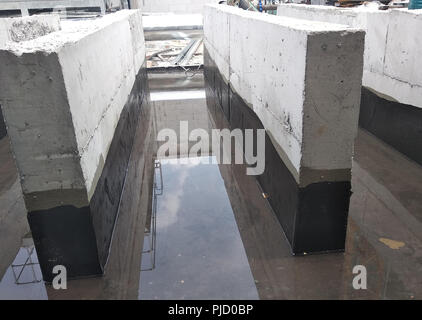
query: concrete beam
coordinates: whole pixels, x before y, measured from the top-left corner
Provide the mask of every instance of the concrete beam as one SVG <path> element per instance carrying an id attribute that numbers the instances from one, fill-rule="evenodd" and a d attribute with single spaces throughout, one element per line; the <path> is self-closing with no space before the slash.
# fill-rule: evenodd
<path id="1" fill-rule="evenodd" d="M 141 13 L 137 10 L 125 10 L 93 20 L 63 22 L 62 30 L 33 40 L 17 43 L 9 42 L 0 52 L 0 61 L 3 66 L 0 71 L 1 84 L 0 99 L 20 177 L 31 227 L 45 280 L 50 281 L 52 268 L 55 264 L 62 264 L 68 267 L 68 276 L 73 277 L 101 274 L 106 261 L 130 153 L 139 112 L 147 90 L 145 68 L 145 49 Z"/>
<path id="2" fill-rule="evenodd" d="M 319 170 L 350 169 L 354 137 L 356 132 L 362 67 L 361 49 L 364 33 L 344 26 L 324 23 L 313 23 L 302 20 L 290 19 L 281 19 L 270 16 L 260 16 L 233 8 L 217 6 L 207 6 L 204 18 L 205 43 L 210 54 L 225 79 L 242 98 L 250 105 L 273 136 L 274 140 L 285 153 L 285 161 L 290 161 L 292 172 L 300 183 L 302 169 L 307 168 Z M 257 33 L 249 32 L 253 28 L 261 31 Z M 347 51 L 355 48 L 353 53 Z M 266 36 L 261 35 L 265 30 Z"/>
<path id="3" fill-rule="evenodd" d="M 422 27 L 422 12 L 419 10 L 393 9 L 382 11 L 376 9 L 363 7 L 353 8 L 340 8 L 326 6 L 291 4 L 279 5 L 277 13 L 280 16 L 326 22 L 346 24 L 350 26 L 366 30 L 363 85 L 401 103 L 413 105 L 422 108 L 422 76 L 417 70 L 422 70 L 422 62 L 418 57 L 422 54 L 421 50 L 422 36 L 419 31 Z"/>
<path id="4" fill-rule="evenodd" d="M 364 68 L 362 83 L 364 87 L 362 91 L 361 109 L 359 125 L 403 153 L 410 158 L 422 165 L 422 150 L 419 145 L 422 138 L 422 76 L 420 70 L 422 70 L 422 60 L 418 58 L 422 55 L 422 35 L 419 31 L 422 27 L 422 10 L 395 9 L 383 11 L 363 6 L 356 8 L 339 8 L 324 6 L 315 6 L 286 4 L 278 6 L 278 16 L 300 18 L 315 21 L 320 21 L 346 24 L 350 26 L 366 29 Z"/>
<path id="5" fill-rule="evenodd" d="M 287 212 L 281 207 L 275 208 L 291 243 L 294 253 L 343 249 L 350 190 L 350 175 L 354 140 L 357 130 L 363 62 L 364 31 L 342 25 L 285 18 L 254 13 L 226 6 L 209 5 L 205 7 L 204 18 L 205 45 L 207 50 L 208 70 L 214 65 L 218 71 L 214 77 L 214 88 L 222 88 L 227 85 L 229 93 L 221 93 L 230 99 L 221 103 L 229 105 L 229 119 L 241 109 L 252 109 L 259 121 L 250 120 L 265 129 L 277 156 L 291 182 L 275 180 L 277 172 L 272 175 L 266 172 L 260 182 L 274 198 L 283 197 L 280 192 L 290 192 L 294 201 Z M 336 186 L 340 193 L 328 194 L 327 186 Z M 273 207 L 286 205 L 285 200 L 273 201 Z M 316 223 L 313 231 L 310 226 L 320 218 L 319 231 Z M 336 240 L 330 239 L 330 234 L 339 236 Z M 238 118 L 245 118 L 248 111 L 243 111 L 244 115 Z M 313 201 L 314 208 L 306 208 Z M 321 242 L 318 237 L 326 239 Z M 335 225 L 336 230 L 330 230 Z"/>

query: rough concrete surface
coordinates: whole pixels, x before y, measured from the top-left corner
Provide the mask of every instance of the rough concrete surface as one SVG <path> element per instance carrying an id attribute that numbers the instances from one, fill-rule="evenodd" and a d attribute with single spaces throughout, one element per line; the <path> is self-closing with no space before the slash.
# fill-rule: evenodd
<path id="1" fill-rule="evenodd" d="M 7 43 L 4 50 L 0 51 L 0 59 L 5 67 L 0 69 L 0 78 L 4 85 L 0 90 L 0 99 L 21 176 L 24 193 L 63 189 L 86 189 L 87 198 L 91 197 L 102 169 L 121 111 L 131 91 L 137 72 L 144 61 L 145 53 L 140 10 L 125 10 L 99 19 L 84 21 L 65 21 L 62 30 L 33 40 L 17 43 Z M 22 95 L 23 91 L 31 94 Z"/>
<path id="2" fill-rule="evenodd" d="M 48 34 L 60 30 L 60 19 L 58 15 L 52 15 L 40 15 L 17 18 L 0 18 L 0 48 L 8 41 L 18 42 L 31 40 Z"/>
<path id="3" fill-rule="evenodd" d="M 207 5 L 204 14 L 204 23 L 205 45 L 220 72 L 233 89 L 246 101 L 258 116 L 278 149 L 281 157 L 297 180 L 301 180 L 302 167 L 313 170 L 327 170 L 350 169 L 353 149 L 353 141 L 356 133 L 358 119 L 363 58 L 364 32 L 342 25 L 257 14 L 226 6 Z M 261 32 L 250 32 L 250 30 L 261 30 Z M 326 176 L 327 182 L 331 178 Z"/>
<path id="4" fill-rule="evenodd" d="M 299 5 L 294 4 L 284 4 L 279 6 L 277 14 L 284 17 L 290 17 L 311 20 L 346 24 L 353 27 L 366 29 L 364 70 L 362 83 L 386 98 L 421 108 L 422 104 L 422 78 L 421 74 L 422 62 L 419 58 L 422 53 L 422 35 L 420 31 L 422 27 L 422 10 L 393 9 L 382 11 L 376 8 L 362 6 L 355 8 L 338 8 L 327 6 Z"/>
<path id="5" fill-rule="evenodd" d="M 127 172 L 127 168 L 141 107 L 148 108 L 145 62 L 145 46 L 142 25 L 142 18 L 140 10 L 124 10 L 93 20 L 69 20 L 63 23 L 62 30 L 36 39 L 16 43 L 8 42 L 0 53 L 0 60 L 3 66 L 0 71 L 0 102 L 15 156 L 28 213 L 28 217 L 44 280 L 51 281 L 53 266 L 58 263 L 66 266 L 70 278 L 101 275 L 104 270 Z"/>

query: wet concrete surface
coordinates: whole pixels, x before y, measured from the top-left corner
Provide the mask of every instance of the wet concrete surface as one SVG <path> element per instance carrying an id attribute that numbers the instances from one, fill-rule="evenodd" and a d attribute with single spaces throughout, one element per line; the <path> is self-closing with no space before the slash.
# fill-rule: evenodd
<path id="1" fill-rule="evenodd" d="M 257 299 L 422 299 L 422 167 L 408 159 L 367 132 L 360 130 L 356 141 L 352 175 L 352 196 L 350 206 L 345 252 L 293 257 L 281 227 L 267 200 L 263 196 L 255 177 L 246 175 L 244 165 L 179 164 L 175 161 L 162 164 L 163 195 L 157 197 L 155 263 L 153 270 L 140 271 L 151 267 L 151 255 L 141 253 L 148 250 L 151 233 L 145 231 L 145 226 L 150 229 L 150 215 L 153 204 L 153 187 L 154 161 L 145 154 L 146 146 L 154 143 L 155 131 L 169 121 L 169 117 L 175 117 L 173 123 L 191 117 L 180 112 L 169 113 L 172 104 L 171 94 L 166 93 L 166 107 L 159 100 L 152 102 L 152 131 L 138 129 L 135 145 L 139 159 L 131 161 L 131 173 L 144 178 L 141 185 L 136 185 L 140 192 L 137 208 L 132 200 L 121 201 L 131 205 L 120 212 L 111 246 L 111 253 L 104 277 L 70 281 L 67 290 L 56 290 L 41 283 L 15 285 L 11 267 L 0 275 L 0 299 L 16 298 L 31 299 Z M 186 110 L 192 110 L 196 104 L 201 111 L 195 113 L 194 122 L 206 126 L 206 131 L 216 126 L 215 121 L 206 110 L 205 98 L 186 101 Z M 355 265 L 365 265 L 368 273 L 368 290 L 355 290 L 352 286 L 354 275 L 352 271 Z M 0 252 L 15 252 L 6 265 L 12 264 L 14 255 L 26 247 L 0 232 Z M 176 91 L 174 105 L 183 106 Z M 2 182 L 0 189 L 13 190 Z M 10 151 L 2 149 L 3 156 Z M 0 229 L 4 222 L 0 218 Z"/>

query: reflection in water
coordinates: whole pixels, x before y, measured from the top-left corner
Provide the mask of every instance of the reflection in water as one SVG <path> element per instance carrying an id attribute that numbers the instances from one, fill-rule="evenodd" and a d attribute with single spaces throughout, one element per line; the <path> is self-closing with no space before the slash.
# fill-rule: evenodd
<path id="1" fill-rule="evenodd" d="M 155 160 L 154 165 L 153 195 L 152 203 L 152 207 L 147 218 L 144 235 L 145 235 L 144 243 L 144 247 L 142 253 L 142 264 L 141 271 L 151 271 L 155 269 L 156 251 L 156 229 L 157 221 L 156 217 L 157 209 L 157 197 L 163 195 L 163 188 L 162 169 L 160 160 Z M 144 266 L 147 264 L 148 262 L 148 266 Z"/>
<path id="2" fill-rule="evenodd" d="M 32 238 L 24 238 L 22 242 L 22 246 L 19 250 L 17 255 L 10 267 L 7 270 L 0 283 L 0 299 L 47 299 L 47 294 L 44 283 L 42 281 L 42 276 L 35 249 Z"/>
<path id="3" fill-rule="evenodd" d="M 177 159 L 162 161 L 162 169 L 164 192 L 157 200 L 157 223 L 156 262 L 154 271 L 141 272 L 140 293 L 140 299 L 257 299 L 258 295 L 236 222 L 218 165 L 204 164 L 197 158 L 182 165 Z"/>

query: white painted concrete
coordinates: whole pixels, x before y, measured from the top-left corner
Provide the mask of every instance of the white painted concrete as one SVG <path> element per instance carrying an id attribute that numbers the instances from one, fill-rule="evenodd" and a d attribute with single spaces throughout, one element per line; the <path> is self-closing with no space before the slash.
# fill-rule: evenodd
<path id="1" fill-rule="evenodd" d="M 220 71 L 236 92 L 251 106 L 278 147 L 281 156 L 297 180 L 301 179 L 301 172 L 303 168 L 320 170 L 343 169 L 351 168 L 353 141 L 357 131 L 363 58 L 364 32 L 341 25 L 279 17 L 245 11 L 233 7 L 210 5 L 205 7 L 204 18 L 205 45 Z"/>
<path id="2" fill-rule="evenodd" d="M 171 12 L 179 14 L 199 13 L 203 12 L 204 5 L 209 4 L 215 4 L 219 2 L 218 0 L 159 0 L 140 0 L 137 7 L 141 9 L 144 12 Z"/>
<path id="3" fill-rule="evenodd" d="M 58 15 L 35 15 L 37 16 L 32 16 L 12 18 L 0 18 L 0 47 L 4 46 L 6 42 L 10 41 L 17 42 L 30 40 L 60 30 L 60 19 Z"/>
<path id="4" fill-rule="evenodd" d="M 30 41 L 15 43 L 9 42 L 0 53 L 1 68 L 0 73 L 0 100 L 22 180 L 24 193 L 61 189 L 85 189 L 90 199 L 101 173 L 122 109 L 128 98 L 137 73 L 145 59 L 145 47 L 143 35 L 141 11 L 137 10 L 124 10 L 95 20 L 73 21 L 63 21 L 62 30 Z"/>
<path id="5" fill-rule="evenodd" d="M 366 30 L 363 85 L 376 91 L 390 99 L 422 108 L 422 60 L 419 58 L 422 54 L 422 10 L 397 9 L 382 11 L 376 7 L 338 8 L 327 6 L 297 5 L 292 4 L 283 4 L 278 7 L 278 15 L 280 16 L 336 23 L 342 23 L 354 27 L 362 28 Z"/>

